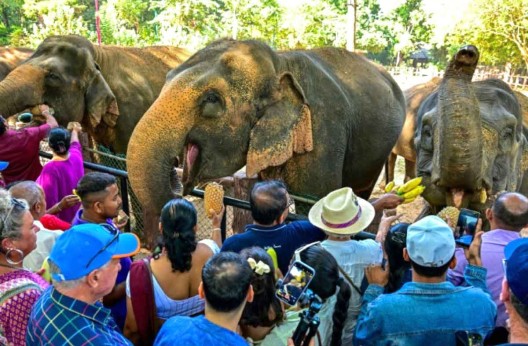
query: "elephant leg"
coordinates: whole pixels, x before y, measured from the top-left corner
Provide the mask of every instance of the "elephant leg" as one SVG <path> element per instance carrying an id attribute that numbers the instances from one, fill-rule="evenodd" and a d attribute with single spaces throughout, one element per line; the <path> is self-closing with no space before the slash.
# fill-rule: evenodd
<path id="1" fill-rule="evenodd" d="M 392 181 L 394 180 L 395 165 L 396 163 L 397 155 L 393 152 L 392 152 L 389 154 L 387 167 L 386 166 L 387 171 L 385 184 L 387 184 Z"/>
<path id="2" fill-rule="evenodd" d="M 406 182 L 416 177 L 416 163 L 417 162 L 406 159 L 405 160 L 405 175 L 404 182 Z"/>

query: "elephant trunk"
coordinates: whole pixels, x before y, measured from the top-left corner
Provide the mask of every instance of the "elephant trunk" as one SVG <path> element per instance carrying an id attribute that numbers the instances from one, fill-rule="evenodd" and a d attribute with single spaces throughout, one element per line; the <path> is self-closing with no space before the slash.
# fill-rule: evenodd
<path id="1" fill-rule="evenodd" d="M 479 52 L 475 46 L 466 46 L 459 50 L 450 63 L 446 70 L 444 78 L 438 92 L 438 119 L 437 130 L 434 135 L 434 146 L 436 152 L 433 163 L 433 181 L 440 186 L 468 190 L 476 190 L 481 188 L 482 180 L 482 153 L 481 120 L 479 102 L 472 87 L 471 80 L 479 58 Z"/>
<path id="2" fill-rule="evenodd" d="M 192 107 L 182 104 L 186 103 L 191 104 L 187 97 L 177 97 L 177 95 L 192 96 L 192 91 L 182 91 L 176 94 L 165 88 L 157 100 L 145 114 L 135 128 L 128 145 L 127 156 L 127 168 L 132 188 L 145 209 L 150 209 L 150 213 L 159 215 L 163 206 L 178 195 L 174 185 L 175 171 L 175 166 L 178 162 L 178 156 L 182 151 L 187 135 L 193 124 Z M 146 230 L 147 238 L 156 239 L 157 230 Z"/>
<path id="3" fill-rule="evenodd" d="M 0 115 L 10 116 L 22 111 L 26 108 L 43 103 L 42 102 L 44 74 L 46 73 L 43 70 L 27 64 L 25 64 L 12 71 L 0 84 Z"/>

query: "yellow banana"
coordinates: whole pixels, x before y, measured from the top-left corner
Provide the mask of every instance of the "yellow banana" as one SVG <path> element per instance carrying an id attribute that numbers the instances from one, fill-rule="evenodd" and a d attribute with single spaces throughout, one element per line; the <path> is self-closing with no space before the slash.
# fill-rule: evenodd
<path id="1" fill-rule="evenodd" d="M 403 199 L 405 200 L 401 203 L 403 204 L 407 204 L 412 202 L 416 199 L 416 195 L 415 197 L 407 198 L 409 199 Z"/>
<path id="2" fill-rule="evenodd" d="M 417 177 L 407 182 L 398 189 L 397 193 L 400 195 L 402 195 L 412 190 L 416 187 L 420 185 L 422 181 L 422 177 Z"/>
<path id="3" fill-rule="evenodd" d="M 487 201 L 487 193 L 485 189 L 483 187 L 480 192 L 480 203 L 483 204 Z"/>
<path id="4" fill-rule="evenodd" d="M 402 195 L 403 198 L 406 199 L 415 198 L 421 194 L 425 189 L 425 187 L 420 185 Z"/>
<path id="5" fill-rule="evenodd" d="M 394 181 L 392 181 L 388 183 L 385 188 L 385 192 L 389 193 L 390 192 L 393 190 L 395 184 Z"/>

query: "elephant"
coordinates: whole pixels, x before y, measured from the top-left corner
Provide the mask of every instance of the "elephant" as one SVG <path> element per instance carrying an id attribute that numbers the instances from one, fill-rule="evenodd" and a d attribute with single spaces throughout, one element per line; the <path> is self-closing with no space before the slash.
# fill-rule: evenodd
<path id="1" fill-rule="evenodd" d="M 386 182 L 394 181 L 394 172 L 397 155 L 403 157 L 405 161 L 405 173 L 404 182 L 416 177 L 416 152 L 414 144 L 414 137 L 416 121 L 419 107 L 427 96 L 437 89 L 443 79 L 439 77 L 433 77 L 431 80 L 414 86 L 404 91 L 406 103 L 406 117 L 401 134 L 396 144 L 388 158 Z M 528 97 L 518 91 L 514 92 L 521 106 L 523 117 L 524 133 L 526 138 L 528 138 Z"/>
<path id="2" fill-rule="evenodd" d="M 142 204 L 159 213 L 164 203 L 175 196 L 171 183 L 173 168 L 178 162 L 178 154 L 183 151 L 183 177 L 184 194 L 199 182 L 231 175 L 246 164 L 246 176 L 258 175 L 260 179 L 281 178 L 292 193 L 319 198 L 338 187 L 349 186 L 361 197 L 368 198 L 388 156 L 400 133 L 405 115 L 404 95 L 393 79 L 384 69 L 353 53 L 337 48 L 326 48 L 275 52 L 265 43 L 255 40 L 240 41 L 225 39 L 209 44 L 167 75 L 167 81 L 160 95 L 140 121 L 133 133 L 128 147 L 127 166 L 132 187 Z"/>
<path id="3" fill-rule="evenodd" d="M 388 158 L 386 178 L 387 183 L 394 180 L 394 172 L 397 155 L 402 156 L 405 160 L 405 174 L 404 181 L 408 181 L 416 176 L 416 151 L 414 145 L 414 137 L 416 116 L 419 106 L 428 95 L 439 86 L 442 79 L 438 77 L 435 77 L 428 82 L 416 85 L 404 91 L 404 95 L 406 103 L 406 116 L 402 131 L 397 141 Z"/>
<path id="4" fill-rule="evenodd" d="M 16 48 L 0 47 L 0 81 L 4 79 L 12 70 L 22 62 L 28 58 L 33 52 L 33 50 L 26 48 Z"/>
<path id="5" fill-rule="evenodd" d="M 527 140 L 523 132 L 523 116 L 517 96 L 505 82 L 495 79 L 473 82 L 471 80 L 479 58 L 479 50 L 474 46 L 469 45 L 461 48 L 450 61 L 443 78 L 437 89 L 431 92 L 420 105 L 417 113 L 414 141 L 416 149 L 417 175 L 423 178 L 422 183 L 426 186 L 423 196 L 430 206 L 430 212 L 436 213 L 445 206 L 463 207 L 479 211 L 483 216 L 485 209 L 493 202 L 491 197 L 502 191 L 519 191 L 526 194 L 528 185 L 524 177 L 528 164 Z"/>
<path id="6" fill-rule="evenodd" d="M 83 126 L 96 142 L 106 146 L 116 153 L 125 153 L 131 133 L 139 120 L 158 95 L 165 81 L 166 73 L 189 57 L 190 53 L 181 48 L 165 46 L 138 48 L 110 46 L 95 46 L 83 37 L 74 35 L 48 37 L 38 47 L 31 57 L 11 72 L 0 84 L 0 114 L 10 115 L 39 104 L 47 104 L 54 109 L 59 124 L 65 126 L 72 121 L 81 122 Z"/>

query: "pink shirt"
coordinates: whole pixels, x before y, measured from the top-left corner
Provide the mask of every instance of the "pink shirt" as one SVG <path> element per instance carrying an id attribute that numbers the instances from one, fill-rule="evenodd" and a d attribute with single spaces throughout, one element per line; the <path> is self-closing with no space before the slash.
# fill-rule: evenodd
<path id="1" fill-rule="evenodd" d="M 44 190 L 46 198 L 47 207 L 50 208 L 60 201 L 65 196 L 73 194 L 73 189 L 75 189 L 79 180 L 84 176 L 84 170 L 82 153 L 82 149 L 79 142 L 72 142 L 69 151 L 69 159 L 62 161 L 49 161 L 44 167 L 40 175 L 36 181 Z M 61 211 L 57 215 L 60 219 L 66 222 L 71 223 L 80 205 L 80 203 L 72 207 Z"/>
<path id="2" fill-rule="evenodd" d="M 46 137 L 50 129 L 49 125 L 45 124 L 37 127 L 27 127 L 17 131 L 13 130 L 7 130 L 4 134 L 0 136 L 0 161 L 9 161 L 9 165 L 2 173 L 6 185 L 14 181 L 27 180 L 35 181 L 38 177 L 42 169 L 40 162 L 39 155 L 40 141 Z"/>

